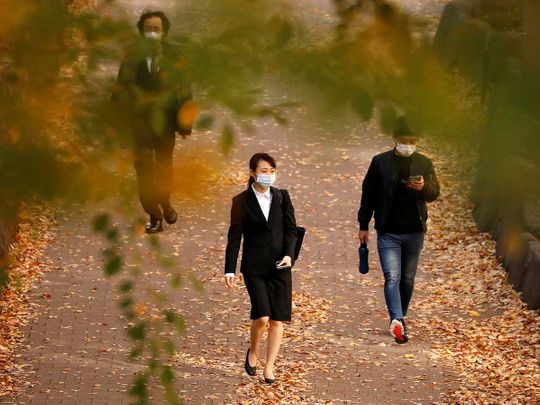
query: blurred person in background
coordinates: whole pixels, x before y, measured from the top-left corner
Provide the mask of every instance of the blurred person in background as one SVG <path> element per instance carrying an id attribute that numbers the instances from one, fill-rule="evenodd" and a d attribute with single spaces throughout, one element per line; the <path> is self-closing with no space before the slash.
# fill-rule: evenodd
<path id="1" fill-rule="evenodd" d="M 167 37 L 171 24 L 166 15 L 160 11 L 150 11 L 142 14 L 137 24 L 140 40 L 124 59 L 120 67 L 116 84 L 112 98 L 118 108 L 115 120 L 121 120 L 123 126 L 130 134 L 133 142 L 134 162 L 138 183 L 140 201 L 144 210 L 150 217 L 145 229 L 147 233 L 153 234 L 163 231 L 163 220 L 170 224 L 175 224 L 178 216 L 170 201 L 173 184 L 173 155 L 176 134 L 180 134 L 184 139 L 192 132 L 192 119 L 186 119 L 181 111 L 192 102 L 191 86 L 183 69 L 181 47 L 167 42 Z"/>

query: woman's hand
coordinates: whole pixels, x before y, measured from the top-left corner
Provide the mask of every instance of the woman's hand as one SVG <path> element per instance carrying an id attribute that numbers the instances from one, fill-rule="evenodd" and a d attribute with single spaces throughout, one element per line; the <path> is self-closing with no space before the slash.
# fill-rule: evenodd
<path id="1" fill-rule="evenodd" d="M 236 284 L 236 277 L 233 275 L 229 276 L 225 276 L 225 282 L 227 287 L 230 288 L 234 288 Z"/>
<path id="2" fill-rule="evenodd" d="M 421 191 L 424 187 L 424 180 L 423 176 L 420 176 L 420 180 L 415 182 L 411 182 L 407 183 L 406 187 L 417 191 Z"/>
<path id="3" fill-rule="evenodd" d="M 292 261 L 291 257 L 287 256 L 283 256 L 285 257 L 276 265 L 279 267 L 292 267 Z"/>

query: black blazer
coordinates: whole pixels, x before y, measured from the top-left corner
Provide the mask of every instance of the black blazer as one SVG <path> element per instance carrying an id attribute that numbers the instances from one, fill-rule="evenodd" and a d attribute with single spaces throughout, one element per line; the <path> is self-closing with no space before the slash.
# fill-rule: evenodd
<path id="1" fill-rule="evenodd" d="M 266 275 L 276 271 L 276 262 L 286 256 L 294 257 L 294 252 L 297 236 L 294 208 L 287 190 L 277 190 L 271 186 L 272 199 L 268 222 L 265 218 L 251 185 L 248 189 L 233 198 L 231 213 L 231 221 L 228 233 L 228 241 L 226 249 L 225 273 L 235 273 L 242 235 L 244 240 L 242 258 L 240 270 L 243 273 L 257 275 Z"/>
<path id="2" fill-rule="evenodd" d="M 394 149 L 378 155 L 373 158 L 362 185 L 362 191 L 361 204 L 358 213 L 358 220 L 361 230 L 368 230 L 368 225 L 374 213 L 375 219 L 375 229 L 384 234 L 388 216 L 393 200 L 395 191 L 399 182 L 399 170 L 394 158 L 395 152 Z M 424 188 L 415 195 L 419 214 L 425 233 L 427 230 L 427 222 L 428 214 L 426 202 L 431 202 L 437 199 L 440 193 L 440 188 L 431 159 L 415 151 L 412 155 L 411 168 L 411 175 L 423 175 L 425 183 Z"/>
<path id="3" fill-rule="evenodd" d="M 191 134 L 191 127 L 181 127 L 178 122 L 178 112 L 185 102 L 192 99 L 191 84 L 181 66 L 182 53 L 179 46 L 168 43 L 162 43 L 158 74 L 152 75 L 149 70 L 147 61 L 148 51 L 142 45 L 129 52 L 121 64 L 112 98 L 119 108 L 118 119 L 122 119 L 135 135 L 146 136 L 150 133 L 158 135 L 165 135 L 178 131 L 182 134 Z"/>

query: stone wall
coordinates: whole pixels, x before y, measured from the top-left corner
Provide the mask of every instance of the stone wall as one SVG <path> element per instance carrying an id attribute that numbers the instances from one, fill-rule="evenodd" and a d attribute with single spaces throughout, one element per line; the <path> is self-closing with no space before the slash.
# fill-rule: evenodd
<path id="1" fill-rule="evenodd" d="M 2 176 L 0 171 L 0 286 L 7 281 L 7 275 L 6 270 L 8 263 L 8 258 L 9 248 L 15 237 L 17 229 L 17 204 L 8 197 L 7 190 L 2 190 L 1 180 Z M 16 76 L 7 53 L 7 45 L 0 43 L 0 149 L 5 143 L 10 141 L 8 136 L 9 128 L 6 118 L 2 113 L 4 103 L 10 103 L 14 97 L 19 97 L 17 86 Z"/>
<path id="2" fill-rule="evenodd" d="M 508 273 L 509 281 L 517 291 L 522 292 L 522 298 L 531 309 L 540 309 L 540 197 L 538 182 L 540 171 L 536 148 L 540 134 L 540 118 L 534 111 L 539 102 L 531 98 L 524 102 L 523 89 L 540 83 L 540 69 L 534 70 L 528 67 L 532 65 L 525 54 L 530 55 L 526 50 L 538 38 L 528 38 L 523 27 L 527 25 L 531 15 L 527 0 L 453 0 L 446 5 L 434 40 L 434 50 L 443 66 L 475 83 L 482 95 L 488 111 L 487 124 L 480 150 L 477 175 L 471 196 L 475 207 L 473 214 L 480 232 L 489 232 L 496 241 L 496 252 Z M 540 94 L 540 88 L 529 89 L 531 94 Z"/>

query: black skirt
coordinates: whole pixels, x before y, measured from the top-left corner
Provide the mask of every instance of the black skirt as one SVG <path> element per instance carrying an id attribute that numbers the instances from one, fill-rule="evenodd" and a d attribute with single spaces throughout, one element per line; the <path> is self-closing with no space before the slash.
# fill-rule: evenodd
<path id="1" fill-rule="evenodd" d="M 243 274 L 244 280 L 251 302 L 251 319 L 256 319 L 267 316 L 272 320 L 281 321 L 291 321 L 292 303 L 292 284 L 291 269 L 284 271 L 276 271 L 266 275 L 257 275 Z"/>

